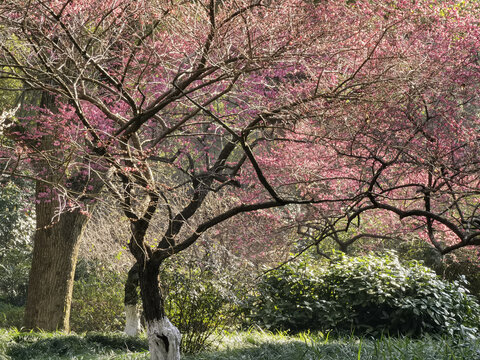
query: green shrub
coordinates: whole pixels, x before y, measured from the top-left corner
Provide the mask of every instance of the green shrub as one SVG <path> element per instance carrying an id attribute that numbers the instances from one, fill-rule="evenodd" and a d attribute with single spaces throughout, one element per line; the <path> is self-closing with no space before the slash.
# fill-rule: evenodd
<path id="1" fill-rule="evenodd" d="M 17 306 L 7 303 L 0 301 L 0 328 L 10 328 L 15 327 L 19 329 L 22 327 L 24 312 L 24 306 Z"/>
<path id="2" fill-rule="evenodd" d="M 182 334 L 182 352 L 192 354 L 204 350 L 213 342 L 213 335 L 231 323 L 238 312 L 235 303 L 235 295 L 228 289 L 231 285 L 227 273 L 192 259 L 187 256 L 180 256 L 175 259 L 170 259 L 164 267 L 160 275 L 162 287 L 166 296 L 165 303 L 166 313 L 171 320 L 179 329 Z"/>
<path id="3" fill-rule="evenodd" d="M 451 253 L 442 256 L 432 245 L 426 243 L 424 239 L 413 238 L 407 241 L 403 241 L 396 243 L 389 243 L 393 250 L 397 251 L 401 259 L 420 260 L 428 267 L 432 269 L 443 278 L 452 281 L 457 280 L 464 276 L 468 283 L 466 286 L 470 293 L 475 296 L 480 300 L 480 265 L 479 261 L 480 253 L 480 249 L 475 246 L 460 248 Z"/>
<path id="4" fill-rule="evenodd" d="M 316 273 L 305 263 L 285 265 L 274 271 L 267 273 L 257 287 L 257 292 L 256 296 L 249 298 L 244 311 L 247 312 L 247 318 L 254 323 L 271 330 L 290 330 L 294 332 L 298 332 L 311 329 L 319 329 L 323 326 L 318 322 L 319 316 L 325 312 L 321 309 L 323 305 L 318 293 L 319 279 Z"/>
<path id="5" fill-rule="evenodd" d="M 340 256 L 327 267 L 315 268 L 305 264 L 284 266 L 278 270 L 268 273 L 258 287 L 258 295 L 250 299 L 248 308 L 250 318 L 258 324 L 267 328 L 290 330 L 296 332 L 306 330 L 323 330 L 352 331 L 356 334 L 378 334 L 383 333 L 417 335 L 424 333 L 442 333 L 468 335 L 476 335 L 480 317 L 480 307 L 461 282 L 450 282 L 442 280 L 431 270 L 416 261 L 410 261 L 402 264 L 395 253 L 391 252 L 381 256 L 370 255 L 358 257 Z"/>
<path id="6" fill-rule="evenodd" d="M 127 275 L 119 274 L 102 266 L 98 263 L 89 263 L 82 261 L 77 265 L 76 278 L 73 293 L 71 316 L 70 322 L 72 330 L 77 332 L 94 331 L 122 331 L 125 323 L 124 314 L 124 286 Z"/>

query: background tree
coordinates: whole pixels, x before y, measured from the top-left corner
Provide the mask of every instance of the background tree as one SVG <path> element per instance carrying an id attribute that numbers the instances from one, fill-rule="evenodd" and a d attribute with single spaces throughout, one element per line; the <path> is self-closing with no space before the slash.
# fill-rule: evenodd
<path id="1" fill-rule="evenodd" d="M 88 218 L 81 210 L 72 208 L 67 212 L 58 211 L 66 205 L 60 203 L 53 182 L 62 185 L 76 183 L 77 191 L 81 191 L 84 175 L 67 173 L 62 168 L 65 157 L 58 145 L 62 138 L 59 124 L 52 124 L 47 131 L 31 120 L 36 117 L 55 116 L 56 111 L 55 97 L 47 92 L 32 88 L 20 79 L 12 68 L 4 67 L 2 82 L 2 106 L 5 110 L 3 122 L 3 148 L 6 152 L 7 163 L 15 169 L 29 153 L 49 153 L 50 161 L 43 157 L 29 158 L 30 166 L 27 172 L 19 171 L 23 177 L 33 180 L 35 190 L 30 199 L 39 214 L 35 219 L 34 246 L 29 278 L 28 293 L 24 323 L 24 327 L 51 330 L 69 330 L 69 318 L 73 285 L 73 279 L 81 235 Z M 14 151 L 18 156 L 14 159 L 8 155 L 15 141 L 22 146 Z M 19 44 L 15 40 L 8 45 L 8 50 L 14 52 Z M 12 178 L 7 170 L 4 174 L 6 179 Z M 22 118 L 22 122 L 15 121 L 15 117 Z M 24 185 L 26 193 L 31 190 Z M 50 160 L 56 164 L 52 166 Z"/>
<path id="2" fill-rule="evenodd" d="M 35 205 L 37 215 L 34 237 L 34 244 L 24 325 L 28 328 L 38 328 L 48 330 L 69 330 L 69 316 L 75 268 L 81 235 L 88 218 L 81 208 L 71 208 L 67 213 L 58 210 L 67 206 L 60 203 L 54 184 L 75 186 L 77 193 L 85 183 L 83 174 L 75 173 L 66 173 L 62 165 L 71 153 L 64 153 L 57 145 L 63 140 L 59 124 L 51 123 L 48 131 L 31 120 L 34 118 L 51 116 L 58 119 L 59 115 L 55 115 L 56 109 L 55 98 L 47 92 L 40 92 L 30 88 L 16 77 L 15 73 L 5 69 L 6 76 L 4 82 L 9 82 L 10 104 L 5 104 L 5 108 L 15 108 L 4 122 L 4 149 L 10 150 L 13 142 L 21 143 L 21 149 L 16 151 L 18 158 L 12 159 L 7 155 L 8 162 L 14 169 L 20 163 L 22 158 L 40 152 L 50 155 L 48 160 L 43 156 L 26 159 L 30 164 L 28 171 L 22 173 L 22 177 L 34 180 L 35 190 L 30 199 Z M 21 123 L 15 121 L 15 117 L 23 119 Z M 12 176 L 5 171 L 5 178 Z"/>
<path id="3" fill-rule="evenodd" d="M 69 155 L 55 149 L 61 138 L 56 134 L 42 134 L 42 130 L 37 130 L 38 146 L 32 150 L 50 154 L 48 158 L 38 159 L 35 164 L 34 171 L 43 177 L 36 180 L 35 197 L 36 229 L 34 236 L 34 244 L 31 269 L 29 277 L 28 292 L 24 322 L 24 326 L 29 329 L 60 330 L 70 331 L 69 323 L 74 277 L 81 237 L 88 218 L 86 213 L 81 209 L 62 204 L 54 185 L 64 185 L 69 182 L 80 181 L 82 175 L 76 174 L 69 176 L 62 167 L 62 156 Z M 44 91 L 40 107 L 47 109 L 54 107 L 54 98 Z M 50 166 L 50 161 L 56 161 L 56 166 Z"/>

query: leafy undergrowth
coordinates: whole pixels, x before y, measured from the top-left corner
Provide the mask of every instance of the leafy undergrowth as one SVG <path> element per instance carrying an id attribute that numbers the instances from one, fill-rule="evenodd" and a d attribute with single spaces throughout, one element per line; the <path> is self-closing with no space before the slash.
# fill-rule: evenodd
<path id="1" fill-rule="evenodd" d="M 318 359 L 327 360 L 433 360 L 480 360 L 480 339 L 461 340 L 443 337 L 424 337 L 420 339 L 402 338 L 361 339 L 354 337 L 332 338 L 323 334 L 300 334 L 295 337 L 280 333 L 274 334 L 261 331 L 250 331 L 226 334 L 216 350 L 193 355 L 185 355 L 182 360 L 314 360 Z M 84 335 L 67 335 L 59 333 L 24 333 L 13 330 L 0 330 L 0 360 L 44 360 L 48 359 L 59 360 L 76 359 L 80 360 L 135 359 L 149 360 L 146 339 L 142 336 L 139 340 L 115 333 L 106 334 L 92 333 Z"/>

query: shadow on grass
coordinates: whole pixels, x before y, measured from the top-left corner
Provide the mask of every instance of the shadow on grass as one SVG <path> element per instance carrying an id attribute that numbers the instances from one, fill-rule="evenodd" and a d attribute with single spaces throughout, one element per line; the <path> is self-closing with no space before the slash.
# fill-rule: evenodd
<path id="1" fill-rule="evenodd" d="M 111 335 L 92 333 L 84 336 L 55 334 L 53 335 L 37 333 L 29 333 L 25 334 L 19 334 L 13 338 L 14 343 L 10 345 L 7 354 L 13 360 L 54 359 L 70 359 L 78 356 L 93 355 L 109 353 L 142 352 L 148 350 L 148 344 L 145 339 L 133 338 L 117 334 Z"/>

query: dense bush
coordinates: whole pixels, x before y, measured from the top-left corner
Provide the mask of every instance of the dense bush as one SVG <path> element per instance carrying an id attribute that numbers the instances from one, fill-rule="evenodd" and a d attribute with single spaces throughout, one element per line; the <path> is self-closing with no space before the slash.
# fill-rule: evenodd
<path id="1" fill-rule="evenodd" d="M 398 252 L 400 259 L 420 260 L 428 267 L 432 269 L 443 278 L 452 281 L 465 277 L 468 282 L 466 285 L 472 295 L 476 296 L 480 301 L 480 265 L 479 261 L 480 255 L 480 249 L 474 246 L 470 247 L 466 247 L 458 249 L 451 253 L 442 256 L 432 245 L 427 243 L 424 239 L 420 239 L 413 237 L 407 241 L 403 241 L 396 244 L 390 242 L 390 248 Z"/>
<path id="2" fill-rule="evenodd" d="M 70 324 L 72 329 L 77 332 L 92 331 L 122 331 L 125 323 L 124 306 L 124 286 L 126 278 L 126 274 L 120 274 L 110 269 L 103 267 L 100 263 L 80 261 L 77 266 L 72 303 Z"/>
<path id="3" fill-rule="evenodd" d="M 320 317 L 324 312 L 321 308 L 323 304 L 319 298 L 317 289 L 319 284 L 319 278 L 312 268 L 303 263 L 285 265 L 274 271 L 267 273 L 257 287 L 257 294 L 248 299 L 245 306 L 245 310 L 248 320 L 265 328 L 273 330 L 290 330 L 294 332 L 298 332 L 311 329 L 321 329 L 322 325 L 318 321 Z"/>
<path id="4" fill-rule="evenodd" d="M 455 279 L 464 276 L 468 282 L 468 288 L 472 294 L 476 296 L 479 301 L 480 299 L 480 267 L 478 249 L 473 250 L 471 249 L 462 249 L 454 254 L 447 256 L 443 262 L 434 269 L 448 279 Z"/>
<path id="5" fill-rule="evenodd" d="M 249 300 L 248 309 L 250 319 L 260 325 L 268 328 L 290 330 L 295 332 L 305 330 L 323 330 L 352 331 L 358 334 L 378 334 L 383 333 L 417 335 L 424 333 L 443 333 L 469 335 L 475 334 L 480 320 L 480 307 L 461 282 L 449 282 L 442 280 L 431 270 L 416 261 L 401 263 L 395 253 L 388 253 L 381 256 L 370 255 L 358 257 L 340 256 L 328 266 L 315 268 L 304 264 L 286 266 L 266 274 L 258 287 L 258 294 Z"/>

